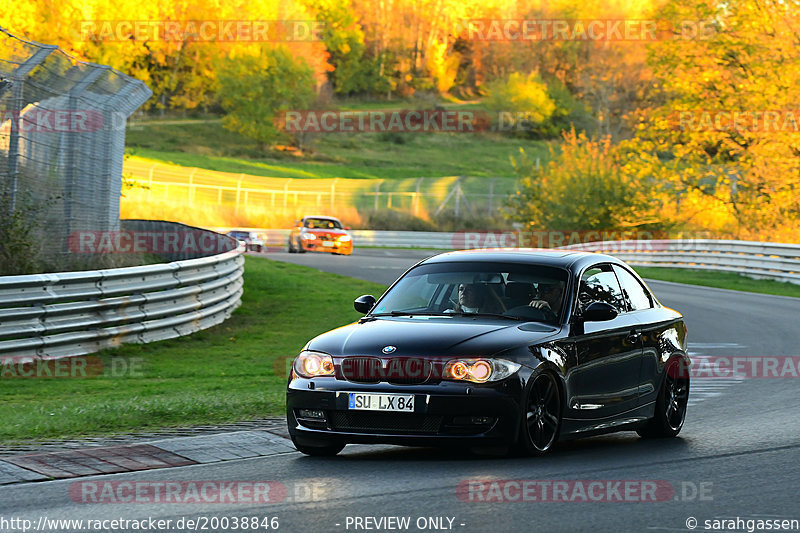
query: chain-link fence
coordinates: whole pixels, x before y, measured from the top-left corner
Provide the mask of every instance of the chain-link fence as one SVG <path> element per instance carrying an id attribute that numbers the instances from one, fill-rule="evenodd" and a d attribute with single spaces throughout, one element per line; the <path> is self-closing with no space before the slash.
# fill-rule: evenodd
<path id="1" fill-rule="evenodd" d="M 119 205 L 121 193 L 126 119 L 153 94 L 145 84 L 107 66 L 78 61 L 58 48 L 24 40 L 0 27 L 0 190 L 3 212 L 0 219 L 11 239 L 17 234 L 29 232 L 31 224 L 43 227 L 36 252 L 55 253 L 66 252 L 68 234 L 81 230 L 114 231 L 119 229 Z"/>

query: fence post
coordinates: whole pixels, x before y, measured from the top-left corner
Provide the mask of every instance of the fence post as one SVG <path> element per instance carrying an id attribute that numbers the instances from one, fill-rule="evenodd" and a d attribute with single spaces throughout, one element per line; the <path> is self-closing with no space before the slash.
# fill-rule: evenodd
<path id="1" fill-rule="evenodd" d="M 418 178 L 416 185 L 414 200 L 414 216 L 419 216 L 420 189 L 421 183 L 424 178 Z"/>
<path id="2" fill-rule="evenodd" d="M 288 196 L 289 190 L 288 192 L 289 185 L 293 178 L 289 178 L 286 182 L 284 188 L 284 197 L 283 208 L 286 209 L 288 204 Z"/>
<path id="3" fill-rule="evenodd" d="M 73 211 L 73 204 L 84 205 L 88 203 L 86 196 L 89 189 L 86 176 L 78 172 L 78 162 L 75 157 L 79 154 L 77 132 L 71 132 L 66 137 L 66 145 L 65 149 L 64 210 L 65 216 L 63 229 L 65 237 L 70 234 L 74 226 L 75 213 Z M 67 94 L 69 111 L 76 110 L 79 99 L 84 92 L 111 68 L 107 66 L 91 64 L 93 68 L 74 85 L 70 89 Z M 68 253 L 67 239 L 64 237 L 63 251 Z M 83 210 L 79 208 L 76 212 L 80 215 Z M 83 197 L 79 202 L 78 197 L 79 195 Z M 94 175 L 95 181 L 99 177 Z M 84 182 L 82 187 L 79 181 Z M 107 178 L 103 175 L 100 179 Z"/>
<path id="4" fill-rule="evenodd" d="M 332 213 L 334 211 L 335 201 L 335 185 L 339 179 L 338 177 L 333 180 L 331 186 L 330 209 Z"/>
<path id="5" fill-rule="evenodd" d="M 490 217 L 492 216 L 493 208 L 493 193 L 494 183 L 496 178 L 493 177 L 490 181 L 489 187 L 488 210 L 488 216 Z"/>
<path id="6" fill-rule="evenodd" d="M 156 164 L 155 162 L 151 167 L 149 171 L 148 188 L 148 190 L 147 199 L 149 203 L 151 201 L 152 191 L 152 186 L 154 174 L 154 171 Z"/>
<path id="7" fill-rule="evenodd" d="M 238 214 L 240 202 L 241 186 L 242 181 L 244 176 L 243 174 L 240 174 L 237 182 L 236 197 L 235 213 L 237 213 Z"/>
<path id="8" fill-rule="evenodd" d="M 194 201 L 194 190 L 193 179 L 194 175 L 198 169 L 197 168 L 193 168 L 189 176 L 189 205 L 193 207 Z"/>
<path id="9" fill-rule="evenodd" d="M 10 184 L 9 215 L 13 214 L 15 210 L 19 168 L 19 132 L 24 94 L 24 84 L 25 78 L 36 66 L 44 61 L 58 47 L 44 45 L 13 72 L 12 81 L 12 116 L 9 140 L 8 161 Z"/>

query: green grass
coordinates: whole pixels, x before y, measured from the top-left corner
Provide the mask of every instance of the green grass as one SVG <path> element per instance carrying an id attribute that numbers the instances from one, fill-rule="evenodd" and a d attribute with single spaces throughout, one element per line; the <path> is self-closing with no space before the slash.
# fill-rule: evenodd
<path id="1" fill-rule="evenodd" d="M 719 272 L 700 270 L 651 267 L 635 267 L 636 272 L 644 278 L 687 284 L 766 294 L 796 297 L 800 297 L 800 285 L 769 280 L 760 280 L 733 273 Z"/>
<path id="2" fill-rule="evenodd" d="M 510 159 L 522 148 L 532 157 L 548 158 L 547 142 L 508 137 L 492 133 L 414 133 L 392 134 L 370 133 L 340 133 L 318 134 L 312 145 L 301 157 L 285 152 L 270 151 L 266 153 L 253 141 L 223 128 L 219 122 L 187 122 L 183 124 L 157 124 L 137 123 L 128 129 L 126 141 L 129 153 L 152 160 L 219 171 L 282 178 L 326 178 L 399 179 L 464 175 L 483 177 L 515 177 L 515 172 Z"/>
<path id="3" fill-rule="evenodd" d="M 127 364 L 134 362 L 142 368 L 138 376 L 59 379 L 54 378 L 2 379 L 0 391 L 4 411 L 0 432 L 0 442 L 116 433 L 142 429 L 229 422 L 283 414 L 287 365 L 309 339 L 320 333 L 358 319 L 360 315 L 353 309 L 352 300 L 363 293 L 380 294 L 385 288 L 380 285 L 265 259 L 248 257 L 246 261 L 245 290 L 241 307 L 223 324 L 187 337 L 143 345 L 128 345 L 99 354 L 108 368 L 112 357 Z"/>

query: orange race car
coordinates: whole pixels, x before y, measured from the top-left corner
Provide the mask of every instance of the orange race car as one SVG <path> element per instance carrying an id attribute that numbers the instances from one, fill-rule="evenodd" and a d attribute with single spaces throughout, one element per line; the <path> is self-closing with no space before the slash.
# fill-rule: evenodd
<path id="1" fill-rule="evenodd" d="M 309 251 L 327 252 L 335 254 L 350 255 L 353 249 L 352 237 L 337 218 L 326 216 L 307 216 L 296 222 L 296 226 L 291 231 L 288 242 L 288 253 L 303 253 Z"/>

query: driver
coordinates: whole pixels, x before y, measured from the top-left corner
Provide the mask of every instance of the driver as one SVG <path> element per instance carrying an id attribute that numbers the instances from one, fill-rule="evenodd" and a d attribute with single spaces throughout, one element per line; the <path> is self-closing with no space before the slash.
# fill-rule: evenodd
<path id="1" fill-rule="evenodd" d="M 497 296 L 485 286 L 480 284 L 463 283 L 458 286 L 458 299 L 456 304 L 453 309 L 449 309 L 444 312 L 459 313 L 487 313 L 502 314 L 505 310 L 504 306 Z"/>
<path id="2" fill-rule="evenodd" d="M 561 308 L 563 296 L 563 286 L 562 282 L 554 281 L 543 282 L 538 283 L 537 287 L 538 291 L 538 299 L 532 300 L 529 304 L 530 307 L 537 309 L 546 309 L 557 315 Z"/>

